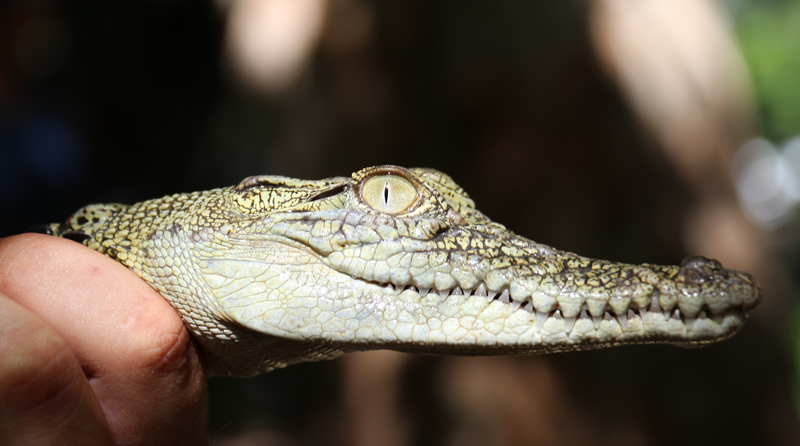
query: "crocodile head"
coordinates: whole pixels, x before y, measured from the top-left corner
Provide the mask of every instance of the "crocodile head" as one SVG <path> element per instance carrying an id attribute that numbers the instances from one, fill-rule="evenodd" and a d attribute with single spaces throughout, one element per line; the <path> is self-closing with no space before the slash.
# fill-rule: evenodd
<path id="1" fill-rule="evenodd" d="M 645 343 L 666 343 L 694 346 L 729 338 L 742 327 L 749 311 L 762 300 L 759 285 L 746 273 L 723 269 L 718 262 L 700 257 L 687 258 L 680 266 L 633 265 L 590 259 L 542 245 L 519 236 L 480 213 L 464 191 L 445 174 L 431 169 L 377 166 L 344 177 L 307 181 L 275 176 L 250 177 L 235 187 L 163 198 L 115 210 L 83 242 L 121 261 L 154 286 L 180 311 L 186 323 L 207 350 L 212 371 L 242 377 L 303 361 L 323 359 L 354 350 L 384 349 L 437 354 L 531 354 Z M 143 242 L 131 245 L 131 232 Z"/>

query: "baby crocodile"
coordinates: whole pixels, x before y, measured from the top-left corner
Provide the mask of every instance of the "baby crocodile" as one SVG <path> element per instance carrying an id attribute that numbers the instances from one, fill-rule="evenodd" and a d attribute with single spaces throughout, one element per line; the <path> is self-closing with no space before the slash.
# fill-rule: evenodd
<path id="1" fill-rule="evenodd" d="M 363 169 L 350 176 L 311 181 L 275 176 L 253 176 L 232 187 L 168 196 L 132 205 L 98 204 L 83 207 L 65 223 L 48 225 L 50 234 L 75 240 L 124 264 L 157 290 L 174 306 L 205 351 L 210 371 L 228 376 L 249 376 L 300 362 L 327 359 L 358 350 L 386 349 L 431 354 L 518 355 L 601 348 L 627 344 L 660 343 L 695 346 L 726 339 L 742 328 L 748 312 L 761 301 L 761 288 L 749 274 L 723 269 L 717 261 L 699 257 L 688 258 L 679 266 L 631 265 L 582 257 L 522 238 L 479 212 L 470 198 L 449 176 L 432 169 L 379 166 Z"/>

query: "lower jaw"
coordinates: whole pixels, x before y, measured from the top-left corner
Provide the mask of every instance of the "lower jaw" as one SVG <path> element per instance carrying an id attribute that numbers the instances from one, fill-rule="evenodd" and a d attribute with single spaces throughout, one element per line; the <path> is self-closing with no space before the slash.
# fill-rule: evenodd
<path id="1" fill-rule="evenodd" d="M 725 313 L 709 317 L 703 311 L 696 318 L 682 318 L 678 309 L 668 314 L 660 312 L 630 310 L 623 318 L 606 312 L 602 318 L 588 316 L 584 310 L 578 318 L 564 318 L 560 314 L 551 314 L 542 322 L 541 314 L 537 314 L 536 326 L 541 325 L 538 333 L 544 343 L 559 341 L 566 342 L 583 342 L 594 339 L 600 342 L 618 341 L 624 343 L 651 342 L 666 342 L 684 345 L 702 344 L 726 339 L 736 333 L 743 325 L 746 317 L 742 311 L 732 310 Z"/>
<path id="2" fill-rule="evenodd" d="M 472 295 L 485 297 L 490 303 L 497 302 L 510 306 L 513 311 L 528 315 L 532 318 L 533 334 L 542 336 L 542 341 L 546 342 L 545 338 L 560 338 L 567 341 L 575 337 L 573 333 L 584 340 L 593 336 L 606 340 L 615 337 L 627 342 L 628 338 L 657 339 L 670 339 L 674 343 L 691 345 L 712 342 L 730 337 L 743 325 L 746 315 L 743 310 L 732 308 L 720 314 L 713 314 L 705 310 L 701 311 L 694 317 L 687 316 L 678 309 L 664 310 L 658 304 L 658 299 L 652 299 L 650 308 L 631 308 L 622 314 L 616 314 L 607 307 L 601 316 L 593 316 L 585 308 L 575 317 L 564 317 L 560 309 L 547 312 L 537 312 L 530 301 L 519 302 L 511 299 L 507 289 L 500 292 L 490 291 L 482 287 L 472 290 L 463 290 L 457 287 L 449 290 L 419 289 L 414 286 L 400 287 L 394 286 L 393 290 L 398 294 L 409 290 L 422 296 L 435 292 L 442 304 L 450 298 L 465 299 Z"/>

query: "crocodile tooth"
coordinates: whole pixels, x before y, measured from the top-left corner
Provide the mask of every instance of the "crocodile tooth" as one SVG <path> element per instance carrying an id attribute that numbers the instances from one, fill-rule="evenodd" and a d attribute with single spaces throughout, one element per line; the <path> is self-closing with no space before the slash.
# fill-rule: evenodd
<path id="1" fill-rule="evenodd" d="M 397 295 L 402 294 L 406 287 L 405 285 L 395 285 L 396 293 Z"/>
<path id="2" fill-rule="evenodd" d="M 418 289 L 413 285 L 410 285 L 406 288 L 408 289 L 418 293 Z"/>
<path id="3" fill-rule="evenodd" d="M 556 310 L 549 316 L 552 318 L 556 320 L 557 321 L 563 321 L 563 319 L 562 314 L 560 310 Z"/>
<path id="4" fill-rule="evenodd" d="M 536 314 L 536 322 L 534 328 L 534 333 L 539 333 L 539 332 L 541 328 L 544 324 L 547 318 L 547 313 L 537 311 Z"/>
<path id="5" fill-rule="evenodd" d="M 672 313 L 670 317 L 671 320 L 676 320 L 680 322 L 681 322 L 681 320 L 680 313 L 678 309 L 675 309 Z"/>
<path id="6" fill-rule="evenodd" d="M 580 314 L 579 316 L 579 320 L 590 320 L 588 312 L 584 309 Z"/>
<path id="7" fill-rule="evenodd" d="M 430 291 L 430 288 L 419 288 L 419 295 L 424 297 L 428 295 Z"/>
<path id="8" fill-rule="evenodd" d="M 685 316 L 685 324 L 687 328 L 687 331 L 691 331 L 696 320 L 696 318 L 694 317 Z"/>
<path id="9" fill-rule="evenodd" d="M 446 290 L 440 290 L 439 293 L 441 300 L 441 301 L 445 301 L 449 296 L 450 294 L 450 290 L 444 289 Z"/>
<path id="10" fill-rule="evenodd" d="M 623 331 L 627 331 L 627 324 L 628 320 L 626 314 L 625 313 L 616 315 L 618 321 Z"/>
<path id="11" fill-rule="evenodd" d="M 469 297 L 472 293 L 472 289 L 464 289 L 463 292 L 465 297 Z"/>
<path id="12" fill-rule="evenodd" d="M 491 300 L 493 300 L 497 294 L 497 292 L 495 291 L 489 290 L 487 291 L 488 295 L 488 298 Z"/>
<path id="13" fill-rule="evenodd" d="M 534 312 L 534 308 L 531 302 L 527 302 L 522 308 L 526 311 L 530 313 L 532 313 Z"/>
<path id="14" fill-rule="evenodd" d="M 659 301 L 660 295 L 660 293 L 656 290 L 655 290 L 651 299 L 651 301 L 649 311 L 654 312 L 662 312 Z"/>
<path id="15" fill-rule="evenodd" d="M 612 316 L 610 312 L 606 311 L 603 316 L 603 320 L 608 321 L 614 321 L 614 317 Z"/>
<path id="16" fill-rule="evenodd" d="M 521 306 L 522 302 L 520 301 L 513 301 L 513 300 L 511 301 L 512 311 L 516 311 Z"/>
<path id="17" fill-rule="evenodd" d="M 486 297 L 487 295 L 487 291 L 485 286 L 484 283 L 481 282 L 479 286 L 477 288 L 475 292 L 475 295 L 478 296 Z"/>
<path id="18" fill-rule="evenodd" d="M 707 317 L 706 310 L 705 312 L 704 310 L 700 312 L 697 317 L 699 319 L 703 319 Z"/>
<path id="19" fill-rule="evenodd" d="M 566 317 L 564 318 L 565 322 L 565 330 L 567 335 L 569 336 L 574 326 L 576 319 L 575 317 Z"/>
<path id="20" fill-rule="evenodd" d="M 508 289 L 505 289 L 500 296 L 499 300 L 503 303 L 505 304 L 509 303 L 510 297 Z"/>
<path id="21" fill-rule="evenodd" d="M 602 319 L 600 316 L 591 316 L 592 320 L 593 320 L 594 324 L 596 330 L 599 329 Z"/>
<path id="22" fill-rule="evenodd" d="M 453 289 L 452 293 L 449 294 L 453 295 L 463 295 L 463 292 L 461 288 L 459 287 L 455 287 L 457 288 Z"/>
<path id="23" fill-rule="evenodd" d="M 630 309 L 629 309 L 626 316 L 626 319 L 629 321 L 637 317 L 637 313 L 634 310 Z"/>

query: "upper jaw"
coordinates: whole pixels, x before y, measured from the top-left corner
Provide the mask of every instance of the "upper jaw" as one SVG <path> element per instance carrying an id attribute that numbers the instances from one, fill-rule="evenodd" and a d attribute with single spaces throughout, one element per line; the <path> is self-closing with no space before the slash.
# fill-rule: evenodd
<path id="1" fill-rule="evenodd" d="M 348 224 L 346 217 L 344 222 L 327 227 L 344 235 L 339 243 L 319 243 L 327 237 L 315 237 L 304 230 L 291 232 L 282 229 L 282 234 L 310 247 L 323 257 L 324 262 L 335 269 L 368 282 L 404 287 L 411 286 L 418 290 L 433 290 L 439 294 L 459 290 L 467 295 L 477 293 L 525 306 L 530 303 L 531 311 L 540 312 L 560 311 L 564 317 L 576 317 L 585 309 L 591 316 L 602 317 L 606 311 L 622 316 L 629 310 L 678 310 L 686 317 L 698 317 L 703 310 L 713 315 L 734 309 L 746 311 L 756 306 L 761 301 L 761 291 L 756 281 L 746 273 L 724 269 L 719 262 L 698 256 L 685 259 L 680 266 L 636 265 L 591 259 L 536 243 L 515 234 L 498 225 L 465 226 L 430 237 L 438 228 L 425 228 L 430 222 L 419 222 L 405 225 L 410 234 L 398 234 L 393 237 L 383 237 L 381 229 L 365 231 Z"/>

